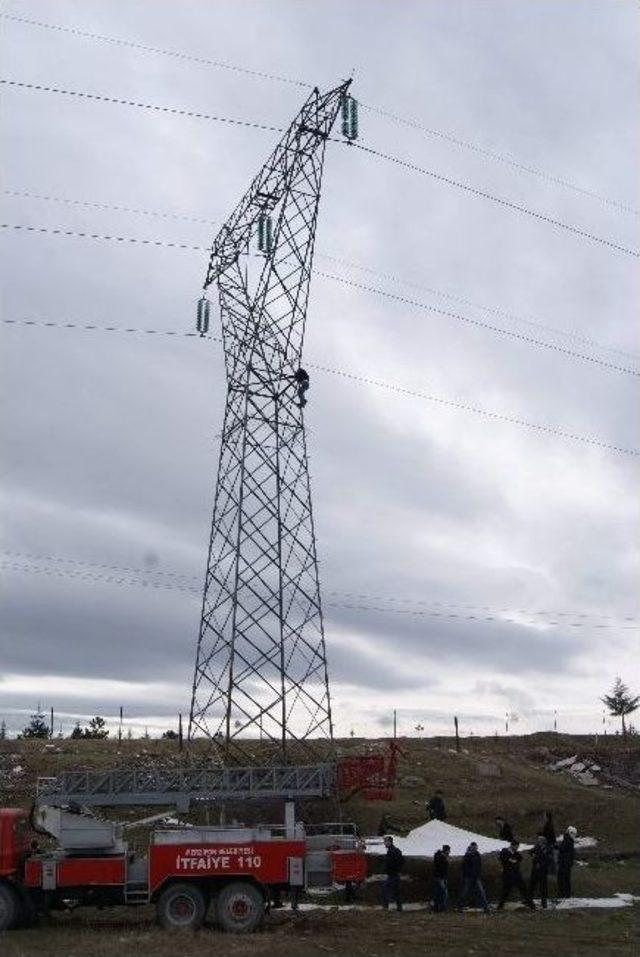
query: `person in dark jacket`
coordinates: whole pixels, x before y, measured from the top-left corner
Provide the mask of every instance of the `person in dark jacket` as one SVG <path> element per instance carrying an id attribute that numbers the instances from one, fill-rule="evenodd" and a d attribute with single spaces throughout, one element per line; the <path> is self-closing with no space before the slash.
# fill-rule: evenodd
<path id="1" fill-rule="evenodd" d="M 571 872 L 575 859 L 575 839 L 577 835 L 576 827 L 568 827 L 558 848 L 558 861 L 557 876 L 558 896 L 562 898 L 567 898 L 571 897 Z"/>
<path id="2" fill-rule="evenodd" d="M 544 835 L 539 834 L 536 842 L 530 852 L 532 859 L 532 863 L 529 887 L 529 896 L 532 901 L 535 893 L 538 887 L 540 891 L 541 903 L 543 909 L 547 909 L 548 888 L 548 875 L 553 863 L 553 851 Z"/>
<path id="3" fill-rule="evenodd" d="M 443 912 L 447 910 L 449 901 L 448 876 L 450 846 L 445 844 L 434 856 L 433 864 L 434 882 L 433 909 L 436 912 Z"/>
<path id="4" fill-rule="evenodd" d="M 499 839 L 510 843 L 514 841 L 514 834 L 511 826 L 503 817 L 496 817 L 495 821 Z"/>
<path id="5" fill-rule="evenodd" d="M 500 852 L 499 857 L 502 868 L 502 886 L 498 909 L 502 909 L 511 892 L 515 888 L 519 891 L 522 899 L 530 908 L 535 908 L 526 889 L 520 869 L 522 861 L 522 854 L 518 851 L 519 842 L 514 839 L 510 844 L 510 848 L 503 848 Z"/>
<path id="6" fill-rule="evenodd" d="M 486 914 L 489 909 L 487 897 L 481 880 L 482 860 L 478 850 L 476 842 L 471 842 L 463 858 L 462 865 L 462 887 L 458 904 L 458 909 L 462 911 L 470 894 L 475 894 Z"/>
<path id="7" fill-rule="evenodd" d="M 401 912 L 403 908 L 401 896 L 401 883 L 400 878 L 403 867 L 403 856 L 401 850 L 394 845 L 393 837 L 387 835 L 384 839 L 384 843 L 387 850 L 385 861 L 385 872 L 386 876 L 382 886 L 383 905 L 385 909 L 389 909 L 389 903 L 395 902 L 397 911 Z"/>
<path id="8" fill-rule="evenodd" d="M 447 817 L 446 810 L 441 790 L 437 790 L 432 798 L 426 803 L 426 809 L 430 820 L 434 820 L 446 821 Z"/>
<path id="9" fill-rule="evenodd" d="M 556 846 L 556 833 L 553 819 L 553 815 L 551 811 L 547 810 L 544 815 L 542 830 L 540 832 L 545 838 L 550 847 L 553 848 Z"/>
<path id="10" fill-rule="evenodd" d="M 303 408 L 307 403 L 306 395 L 305 394 L 309 388 L 310 381 L 308 373 L 303 368 L 299 368 L 295 373 L 293 378 L 297 384 L 297 390 L 300 409 Z"/>

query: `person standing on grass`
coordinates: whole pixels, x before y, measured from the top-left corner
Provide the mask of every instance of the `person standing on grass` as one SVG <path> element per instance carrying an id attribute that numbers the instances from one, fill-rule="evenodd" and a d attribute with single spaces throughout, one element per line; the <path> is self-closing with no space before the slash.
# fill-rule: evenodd
<path id="1" fill-rule="evenodd" d="M 556 833 L 553 819 L 553 815 L 551 811 L 547 810 L 544 815 L 542 830 L 540 832 L 545 838 L 550 847 L 552 848 L 556 846 Z"/>
<path id="2" fill-rule="evenodd" d="M 575 858 L 575 840 L 577 836 L 577 831 L 574 826 L 568 827 L 558 848 L 558 857 L 557 880 L 558 896 L 561 898 L 569 898 L 572 896 L 571 887 L 571 873 Z"/>
<path id="3" fill-rule="evenodd" d="M 436 790 L 435 795 L 426 803 L 426 809 L 430 820 L 435 820 L 446 821 L 447 817 L 445 803 L 444 805 L 443 795 L 441 790 Z"/>
<path id="4" fill-rule="evenodd" d="M 462 912 L 470 894 L 474 894 L 479 901 L 485 913 L 488 913 L 489 907 L 487 897 L 481 881 L 482 860 L 478 850 L 476 842 L 471 842 L 463 858 L 462 865 L 462 887 L 458 905 L 458 910 Z"/>
<path id="5" fill-rule="evenodd" d="M 547 909 L 548 887 L 548 875 L 553 862 L 553 851 L 544 835 L 538 835 L 536 843 L 530 851 L 532 858 L 532 863 L 529 888 L 529 898 L 533 901 L 535 892 L 539 887 L 542 908 Z"/>
<path id="6" fill-rule="evenodd" d="M 502 868 L 502 884 L 501 895 L 498 905 L 498 909 L 502 909 L 513 888 L 518 890 L 522 899 L 530 908 L 534 910 L 534 905 L 526 889 L 520 869 L 522 861 L 522 854 L 518 851 L 519 842 L 515 839 L 510 842 L 509 848 L 503 848 L 500 852 L 499 857 Z"/>
<path id="7" fill-rule="evenodd" d="M 402 852 L 394 844 L 393 837 L 387 835 L 384 839 L 384 844 L 386 848 L 385 869 L 386 876 L 382 886 L 383 907 L 388 910 L 391 902 L 395 902 L 398 913 L 403 910 L 401 894 L 401 874 L 404 862 Z"/>
<path id="8" fill-rule="evenodd" d="M 499 839 L 510 843 L 515 839 L 511 825 L 502 817 L 496 817 L 495 822 Z"/>
<path id="9" fill-rule="evenodd" d="M 433 907 L 434 912 L 445 912 L 448 908 L 449 900 L 448 877 L 450 846 L 445 844 L 434 856 L 434 884 Z"/>

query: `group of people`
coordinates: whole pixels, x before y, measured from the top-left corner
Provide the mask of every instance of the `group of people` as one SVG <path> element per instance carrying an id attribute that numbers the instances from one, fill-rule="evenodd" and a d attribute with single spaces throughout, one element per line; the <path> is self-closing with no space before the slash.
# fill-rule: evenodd
<path id="1" fill-rule="evenodd" d="M 531 909 L 535 909 L 534 896 L 539 895 L 542 908 L 547 908 L 549 891 L 548 882 L 549 875 L 555 874 L 557 881 L 557 896 L 561 898 L 571 897 L 571 873 L 575 858 L 576 827 L 567 828 L 561 840 L 557 840 L 552 813 L 548 810 L 535 843 L 529 851 L 531 866 L 527 884 L 522 873 L 523 855 L 509 823 L 503 818 L 496 818 L 497 837 L 510 843 L 498 853 L 502 871 L 502 887 L 497 908 L 502 909 L 514 890 L 518 892 L 523 902 Z M 461 872 L 462 882 L 456 907 L 462 912 L 469 901 L 475 901 L 486 913 L 491 908 L 482 881 L 482 858 L 476 842 L 471 841 L 462 859 Z M 386 874 L 382 889 L 384 907 L 388 909 L 394 903 L 398 911 L 402 911 L 401 875 L 404 867 L 403 854 L 388 834 L 384 839 L 386 849 L 385 870 Z M 433 860 L 433 912 L 446 912 L 450 907 L 449 870 L 450 846 L 445 844 L 435 854 Z M 432 819 L 446 820 L 446 811 L 441 792 L 437 793 L 426 806 L 432 813 Z"/>

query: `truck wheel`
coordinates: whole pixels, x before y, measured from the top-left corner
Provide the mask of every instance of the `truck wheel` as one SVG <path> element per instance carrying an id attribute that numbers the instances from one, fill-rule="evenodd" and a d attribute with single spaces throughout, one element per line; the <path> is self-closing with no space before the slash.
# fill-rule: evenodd
<path id="1" fill-rule="evenodd" d="M 201 891 L 197 886 L 185 883 L 175 883 L 166 888 L 159 897 L 156 904 L 157 919 L 164 929 L 179 929 L 183 928 L 196 929 L 202 926 L 204 920 L 206 908 L 205 900 Z"/>
<path id="2" fill-rule="evenodd" d="M 18 895 L 12 886 L 5 882 L 0 882 L 0 931 L 8 930 L 16 926 L 20 917 L 20 901 Z"/>
<path id="3" fill-rule="evenodd" d="M 216 915 L 218 923 L 226 931 L 234 933 L 249 933 L 255 930 L 263 921 L 265 912 L 265 899 L 260 890 L 252 884 L 244 882 L 235 882 L 224 886 L 218 895 L 216 901 Z"/>
<path id="4" fill-rule="evenodd" d="M 28 889 L 20 888 L 20 909 L 19 926 L 23 928 L 28 928 L 34 925 L 37 919 L 38 914 L 35 902 Z"/>

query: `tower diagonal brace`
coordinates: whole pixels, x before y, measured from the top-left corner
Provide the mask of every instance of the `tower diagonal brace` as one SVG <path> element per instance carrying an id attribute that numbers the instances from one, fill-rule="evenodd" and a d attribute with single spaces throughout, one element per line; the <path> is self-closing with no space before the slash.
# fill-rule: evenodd
<path id="1" fill-rule="evenodd" d="M 208 559 L 196 653 L 188 736 L 205 735 L 223 744 L 228 760 L 277 761 L 318 758 L 317 738 L 332 741 L 332 724 L 325 642 L 302 405 L 295 376 L 300 369 L 326 143 L 351 80 L 323 94 L 315 88 L 213 243 L 204 286 L 218 285 L 227 385 L 227 393 Z M 254 236 L 268 219 L 269 227 L 264 257 L 250 254 Z"/>

